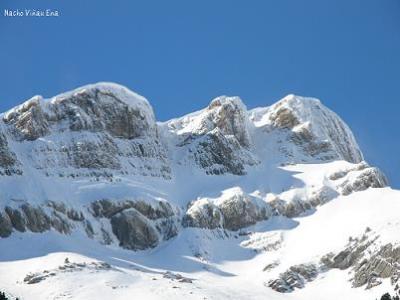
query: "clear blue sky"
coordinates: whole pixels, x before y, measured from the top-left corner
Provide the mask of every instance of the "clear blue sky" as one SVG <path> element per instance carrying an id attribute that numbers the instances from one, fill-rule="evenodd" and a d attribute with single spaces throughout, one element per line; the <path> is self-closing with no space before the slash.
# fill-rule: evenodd
<path id="1" fill-rule="evenodd" d="M 289 93 L 320 98 L 328 106 L 335 111 L 350 125 L 368 161 L 384 170 L 393 185 L 400 187 L 400 0 L 254 0 L 246 1 L 224 0 L 95 1 L 85 0 L 2 0 L 0 22 L 0 110 L 4 111 L 36 94 L 50 96 L 89 83 L 100 81 L 111 81 L 123 84 L 148 98 L 152 104 L 159 120 L 165 120 L 205 107 L 213 97 L 223 94 L 240 96 L 249 108 L 269 105 Z M 4 8 L 56 8 L 62 13 L 60 18 L 7 18 L 3 16 Z"/>

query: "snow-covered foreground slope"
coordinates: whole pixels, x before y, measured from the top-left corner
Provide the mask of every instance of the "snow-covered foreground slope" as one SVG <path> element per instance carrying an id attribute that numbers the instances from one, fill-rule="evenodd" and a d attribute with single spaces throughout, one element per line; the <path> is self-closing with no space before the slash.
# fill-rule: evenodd
<path id="1" fill-rule="evenodd" d="M 364 233 L 367 226 L 380 236 L 379 243 L 399 242 L 400 222 L 398 218 L 400 192 L 386 188 L 365 191 L 338 198 L 321 207 L 311 215 L 290 220 L 282 217 L 276 217 L 248 228 L 240 233 L 225 233 L 199 229 L 186 229 L 173 239 L 152 250 L 137 253 L 110 246 L 105 247 L 78 234 L 67 236 L 52 232 L 40 234 L 17 234 L 1 241 L 0 281 L 3 288 L 23 299 L 96 299 L 100 298 L 125 299 L 136 297 L 151 299 L 182 299 L 311 299 L 375 299 L 387 291 L 393 290 L 388 279 L 374 289 L 353 288 L 349 281 L 352 277 L 348 270 L 331 269 L 322 272 L 302 289 L 298 289 L 291 293 L 278 293 L 266 286 L 269 280 L 293 265 L 318 262 L 321 256 L 332 251 L 336 253 L 344 249 L 350 236 L 354 237 Z M 24 280 L 29 273 L 47 277 L 37 283 L 27 284 Z M 83 265 L 64 269 L 66 257 L 72 263 L 86 263 Z M 93 264 L 106 261 L 111 267 L 101 268 Z M 265 270 L 266 266 L 275 265 L 273 269 Z M 182 280 L 177 273 L 191 281 Z"/>
<path id="2" fill-rule="evenodd" d="M 157 123 L 148 100 L 119 85 L 103 83 L 88 86 L 48 99 L 36 97 L 0 116 L 0 288 L 22 299 L 127 299 L 135 297 L 150 299 L 313 299 L 374 299 L 395 287 L 400 276 L 400 240 L 398 214 L 400 206 L 400 192 L 390 189 L 383 173 L 366 163 L 350 129 L 338 116 L 315 99 L 289 95 L 270 107 L 248 110 L 239 98 L 222 96 L 215 99 L 203 110 L 162 123 Z"/>

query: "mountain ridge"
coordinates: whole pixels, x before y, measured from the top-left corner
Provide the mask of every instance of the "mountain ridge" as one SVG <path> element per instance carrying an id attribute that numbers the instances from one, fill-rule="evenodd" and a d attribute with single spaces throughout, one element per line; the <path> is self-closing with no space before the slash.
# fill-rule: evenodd
<path id="1" fill-rule="evenodd" d="M 293 238 L 290 233 L 312 218 L 318 220 L 320 208 L 334 207 L 344 199 L 377 194 L 375 190 L 382 191 L 382 195 L 398 195 L 387 187 L 388 181 L 380 170 L 366 163 L 352 132 L 342 119 L 316 99 L 289 95 L 270 106 L 248 110 L 239 97 L 219 96 L 202 110 L 163 122 L 157 122 L 151 105 L 145 98 L 117 84 L 99 83 L 82 87 L 46 100 L 38 96 L 0 115 L 0 244 L 12 243 L 18 238 L 25 240 L 39 236 L 61 242 L 69 249 L 74 249 L 73 242 L 77 239 L 98 253 L 109 251 L 126 258 L 137 253 L 147 253 L 152 257 L 174 245 L 210 272 L 214 267 L 225 268 L 217 261 L 224 256 L 215 245 L 231 245 L 252 264 L 251 256 L 258 260 L 266 253 L 278 261 L 278 266 L 267 257 L 271 271 L 261 271 L 262 282 L 259 287 L 285 293 L 293 293 L 317 279 L 323 272 L 343 266 L 342 257 L 351 260 L 344 266 L 357 270 L 357 284 L 361 285 L 393 275 L 398 268 L 394 267 L 375 278 L 373 261 L 362 273 L 357 264 L 367 255 L 364 250 L 378 245 L 371 235 L 357 245 L 342 243 L 329 252 L 319 253 L 318 261 L 302 256 L 292 263 L 281 252 Z M 377 248 L 375 259 L 380 259 L 384 253 Z M 179 259 L 171 252 L 168 257 L 173 261 Z M 354 234 L 363 235 L 358 227 Z"/>

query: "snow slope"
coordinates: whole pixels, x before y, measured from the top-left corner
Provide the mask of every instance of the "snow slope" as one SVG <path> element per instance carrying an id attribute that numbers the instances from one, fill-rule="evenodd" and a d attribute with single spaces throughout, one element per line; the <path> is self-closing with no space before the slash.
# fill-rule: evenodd
<path id="1" fill-rule="evenodd" d="M 201 229 L 186 229 L 175 238 L 150 251 L 134 252 L 123 250 L 115 246 L 103 246 L 78 234 L 67 236 L 54 232 L 38 234 L 17 234 L 1 241 L 2 247 L 0 269 L 0 280 L 2 287 L 11 293 L 24 299 L 92 299 L 108 297 L 115 299 L 126 299 L 134 296 L 149 299 L 180 298 L 201 299 L 246 299 L 309 299 L 314 296 L 323 299 L 374 299 L 391 289 L 388 278 L 381 286 L 368 290 L 361 288 L 352 288 L 349 282 L 350 276 L 346 270 L 330 270 L 320 274 L 316 279 L 305 287 L 288 294 L 278 293 L 266 287 L 265 283 L 281 271 L 294 264 L 313 262 L 326 253 L 339 250 L 345 246 L 350 236 L 356 236 L 364 232 L 367 226 L 381 235 L 381 243 L 399 241 L 399 227 L 398 212 L 400 208 L 400 192 L 386 188 L 373 189 L 338 198 L 319 208 L 313 214 L 291 220 L 286 218 L 277 217 L 245 229 L 246 235 L 217 232 Z M 86 268 L 64 272 L 58 270 L 67 257 L 72 263 L 105 261 L 111 265 L 111 269 L 97 270 Z M 27 284 L 22 281 L 28 273 L 43 272 L 47 270 L 57 274 L 35 284 Z M 167 271 L 192 279 L 193 283 L 183 283 L 178 280 L 163 277 Z M 270 271 L 262 271 L 265 267 L 278 260 L 279 265 Z"/>

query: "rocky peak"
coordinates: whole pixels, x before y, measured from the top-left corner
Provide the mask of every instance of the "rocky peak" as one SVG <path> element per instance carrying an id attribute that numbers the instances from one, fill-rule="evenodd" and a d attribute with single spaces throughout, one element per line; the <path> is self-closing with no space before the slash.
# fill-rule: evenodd
<path id="1" fill-rule="evenodd" d="M 101 173 L 110 171 L 128 174 L 138 174 L 146 176 L 170 178 L 170 168 L 166 156 L 166 152 L 163 148 L 159 139 L 157 126 L 152 108 L 146 99 L 122 86 L 111 83 L 99 83 L 88 85 L 69 92 L 58 95 L 50 99 L 44 99 L 40 96 L 36 96 L 19 106 L 2 115 L 0 138 L 0 152 L 8 154 L 6 158 L 0 164 L 8 169 L 4 173 L 16 173 L 10 171 L 10 165 L 22 161 L 22 169 L 32 167 L 38 170 L 45 170 L 46 175 L 73 176 L 90 176 L 95 169 Z M 18 142 L 26 145 L 23 151 L 19 150 Z"/>
<path id="2" fill-rule="evenodd" d="M 67 93 L 56 96 L 49 100 L 45 100 L 40 96 L 36 96 L 19 106 L 6 113 L 2 118 L 5 123 L 12 126 L 14 134 L 20 139 L 33 140 L 46 135 L 53 131 L 63 131 L 68 130 L 77 131 L 106 132 L 115 137 L 127 139 L 131 139 L 143 136 L 156 136 L 157 132 L 154 114 L 151 107 L 146 99 L 130 91 L 126 88 L 115 84 L 107 83 L 100 83 L 86 86 Z"/>
<path id="3" fill-rule="evenodd" d="M 339 116 L 326 107 L 317 99 L 298 96 L 290 94 L 275 104 L 267 108 L 261 109 L 256 109 L 250 112 L 250 118 L 257 127 L 265 127 L 270 130 L 279 130 L 289 133 L 288 140 L 300 148 L 307 155 L 322 160 L 344 160 L 355 163 L 358 163 L 363 160 L 362 154 L 350 129 Z"/>
<path id="4" fill-rule="evenodd" d="M 246 147 L 250 145 L 250 138 L 248 130 L 248 126 L 247 111 L 245 106 L 239 97 L 233 97 L 221 96 L 212 100 L 207 109 L 207 119 L 209 120 L 213 127 L 220 129 L 224 135 L 232 135 L 236 137 L 241 146 L 245 146 Z"/>
<path id="5" fill-rule="evenodd" d="M 3 120 L 6 124 L 13 125 L 15 132 L 19 134 L 18 136 L 24 138 L 28 140 L 34 140 L 44 135 L 48 134 L 48 122 L 43 110 L 44 102 L 42 96 L 35 96 L 22 104 L 9 111 L 3 116 Z"/>
<path id="6" fill-rule="evenodd" d="M 245 167 L 255 165 L 259 163 L 251 151 L 252 145 L 249 127 L 249 121 L 246 108 L 239 97 L 233 97 L 221 96 L 212 100 L 208 106 L 202 110 L 167 122 L 160 125 L 171 135 L 177 146 L 184 149 L 184 154 L 178 158 L 180 163 L 190 164 L 193 161 L 208 174 L 212 174 L 216 175 L 228 173 L 238 175 L 242 175 L 246 174 Z"/>
<path id="7" fill-rule="evenodd" d="M 293 129 L 297 126 L 303 123 L 308 122 L 312 122 L 313 115 L 310 114 L 312 107 L 318 108 L 321 104 L 318 99 L 301 97 L 289 94 L 271 107 L 271 112 L 269 118 L 273 126 L 280 128 L 284 128 Z"/>
<path id="8" fill-rule="evenodd" d="M 233 137 L 238 141 L 241 146 L 248 147 L 250 144 L 250 137 L 248 129 L 248 123 L 247 111 L 245 106 L 239 97 L 233 97 L 221 96 L 212 100 L 206 108 L 202 110 L 171 121 L 167 122 L 168 128 L 177 134 L 183 136 L 201 136 L 216 130 L 225 136 Z"/>

